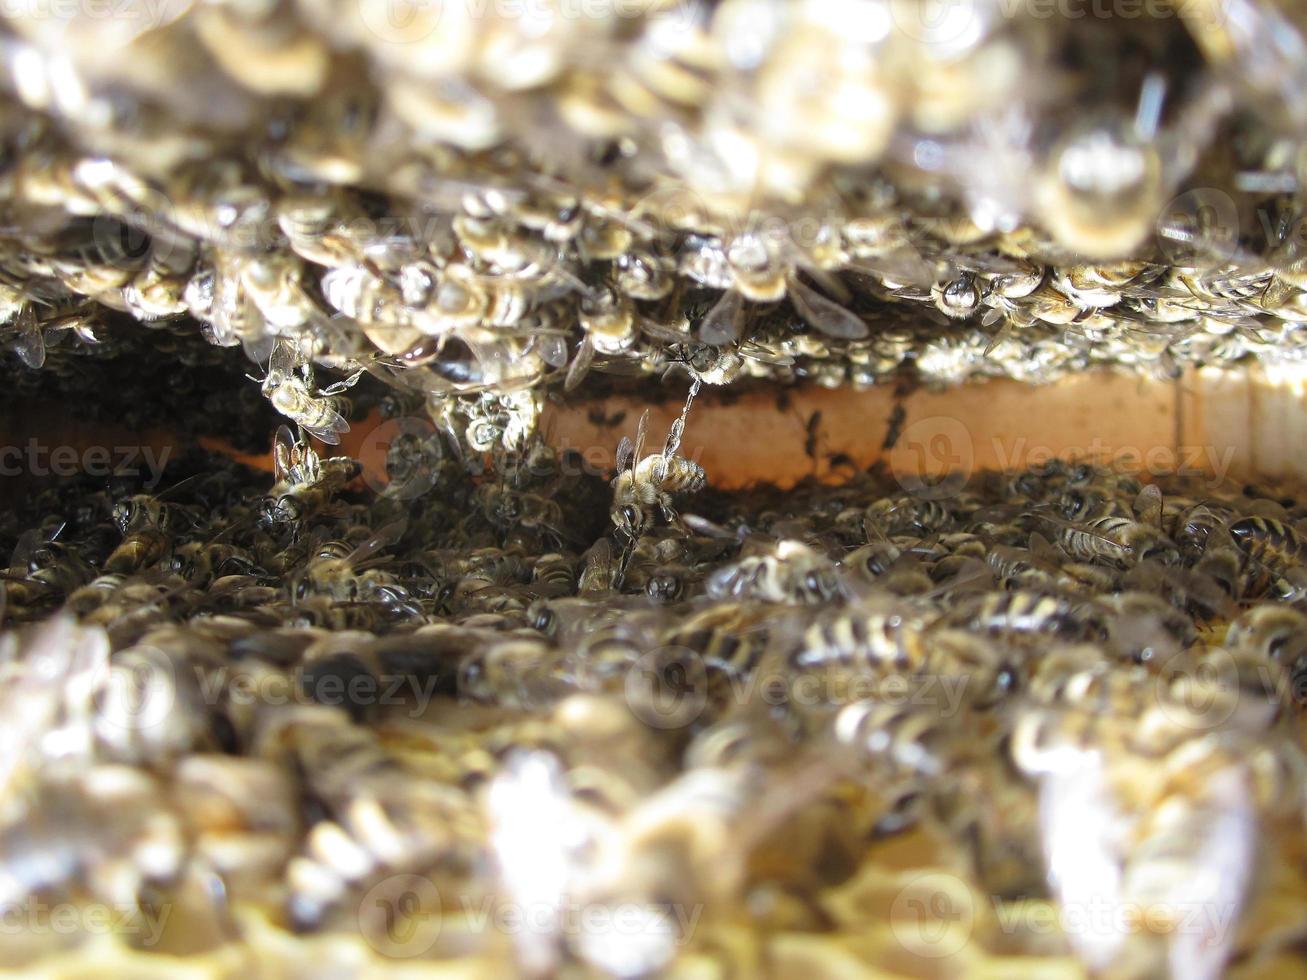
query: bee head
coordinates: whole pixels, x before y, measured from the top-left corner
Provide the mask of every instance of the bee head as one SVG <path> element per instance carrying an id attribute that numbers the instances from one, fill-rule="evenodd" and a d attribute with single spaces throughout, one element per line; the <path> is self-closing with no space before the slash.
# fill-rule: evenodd
<path id="1" fill-rule="evenodd" d="M 646 521 L 643 512 L 633 504 L 628 503 L 614 508 L 611 514 L 611 518 L 618 531 L 633 540 L 641 536 L 645 528 Z"/>

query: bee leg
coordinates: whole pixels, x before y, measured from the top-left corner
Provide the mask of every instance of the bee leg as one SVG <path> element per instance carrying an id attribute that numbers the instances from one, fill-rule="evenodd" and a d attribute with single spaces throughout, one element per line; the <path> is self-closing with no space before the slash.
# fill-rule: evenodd
<path id="1" fill-rule="evenodd" d="M 669 495 L 665 493 L 660 493 L 657 502 L 664 520 L 666 522 L 670 524 L 675 522 L 678 516 L 677 512 L 673 506 Z"/>
<path id="2" fill-rule="evenodd" d="M 340 381 L 334 383 L 320 390 L 320 395 L 329 397 L 342 393 L 352 387 L 360 378 L 365 371 L 361 369 L 352 375 Z"/>

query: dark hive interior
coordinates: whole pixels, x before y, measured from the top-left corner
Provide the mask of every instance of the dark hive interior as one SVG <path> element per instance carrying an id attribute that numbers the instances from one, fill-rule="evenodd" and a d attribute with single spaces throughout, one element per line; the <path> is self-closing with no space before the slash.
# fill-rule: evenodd
<path id="1" fill-rule="evenodd" d="M 316 0 L 93 9 L 85 4 L 0 12 L 0 433 L 0 925 L 0 969 L 18 976 L 1105 976 L 1307 976 L 1304 695 L 1307 673 L 1307 507 L 1299 433 L 1307 288 L 1307 25 L 1295 5 L 1256 0 L 1118 5 L 876 2 L 408 3 Z M 1135 466 L 1063 438 L 1046 453 L 1017 452 L 1070 392 L 1089 403 L 1078 437 L 1130 421 L 1178 452 L 1187 433 L 1207 431 L 1205 465 Z M 1276 383 L 1292 412 L 1248 416 L 1262 452 L 1240 467 L 1215 450 L 1224 390 Z"/>

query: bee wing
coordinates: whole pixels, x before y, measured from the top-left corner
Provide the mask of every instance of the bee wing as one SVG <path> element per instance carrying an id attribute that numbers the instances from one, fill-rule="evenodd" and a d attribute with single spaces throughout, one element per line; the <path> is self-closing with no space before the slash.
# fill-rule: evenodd
<path id="1" fill-rule="evenodd" d="M 274 478 L 275 482 L 281 482 L 286 479 L 288 471 L 292 463 L 295 445 L 295 440 L 288 426 L 282 424 L 276 431 L 273 448 Z"/>
<path id="2" fill-rule="evenodd" d="M 587 591 L 595 588 L 606 589 L 613 587 L 613 554 L 611 542 L 606 538 L 600 538 L 585 554 L 585 570 L 582 575 Z"/>
<path id="3" fill-rule="evenodd" d="M 965 558 L 960 562 L 956 572 L 949 576 L 937 587 L 921 595 L 919 599 L 928 600 L 951 594 L 956 595 L 964 593 L 983 593 L 996 588 L 992 571 L 985 562 L 977 558 Z"/>
<path id="4" fill-rule="evenodd" d="M 708 519 L 696 514 L 688 513 L 680 516 L 681 523 L 697 534 L 722 540 L 737 540 L 738 534 Z"/>
<path id="5" fill-rule="evenodd" d="M 399 518 L 383 527 L 353 550 L 346 559 L 347 564 L 355 566 L 398 542 L 403 536 L 407 528 L 407 521 L 403 518 Z"/>
<path id="6" fill-rule="evenodd" d="M 32 556 L 36 548 L 43 539 L 40 528 L 31 528 L 21 534 L 18 538 L 9 563 L 10 568 L 18 568 L 24 576 L 28 573 Z"/>
<path id="7" fill-rule="evenodd" d="M 642 414 L 638 424 L 636 437 L 633 452 L 633 457 L 637 462 L 642 456 L 646 441 L 650 411 L 647 408 Z"/>
<path id="8" fill-rule="evenodd" d="M 328 427 L 310 426 L 305 426 L 306 431 L 314 436 L 324 443 L 334 446 L 339 444 L 340 440 L 339 435 L 340 430 Z"/>
<path id="9" fill-rule="evenodd" d="M 304 429 L 324 443 L 331 445 L 339 445 L 341 433 L 350 431 L 350 424 L 337 412 L 331 408 L 327 407 L 325 403 L 320 403 L 323 410 L 324 419 L 312 424 L 301 423 Z"/>
<path id="10" fill-rule="evenodd" d="M 538 335 L 535 346 L 537 351 L 542 360 L 552 368 L 562 368 L 567 364 L 568 354 L 565 336 L 560 334 Z"/>
<path id="11" fill-rule="evenodd" d="M 1158 528 L 1162 528 L 1163 500 L 1160 488 L 1154 484 L 1148 484 L 1143 487 L 1133 503 L 1132 509 L 1135 517 L 1139 522 Z"/>
<path id="12" fill-rule="evenodd" d="M 688 335 L 669 326 L 646 317 L 641 317 L 639 323 L 641 330 L 650 337 L 665 343 L 682 344 L 690 339 Z"/>
<path id="13" fill-rule="evenodd" d="M 241 342 L 242 349 L 250 361 L 260 366 L 270 360 L 277 343 L 276 338 L 269 336 L 257 339 L 243 338 Z"/>
<path id="14" fill-rule="evenodd" d="M 789 297 L 797 312 L 813 327 L 825 334 L 834 338 L 855 340 L 865 338 L 869 332 L 867 325 L 861 318 L 837 303 L 821 295 L 792 276 L 789 285 Z"/>
<path id="15" fill-rule="evenodd" d="M 624 472 L 631 467 L 634 455 L 633 446 L 629 437 L 623 436 L 617 448 L 615 460 L 615 468 L 618 473 Z"/>
<path id="16" fill-rule="evenodd" d="M 1237 931 L 1228 924 L 1238 921 L 1248 899 L 1248 889 L 1255 865 L 1258 823 L 1250 801 L 1251 790 L 1236 771 L 1228 769 L 1211 776 L 1207 792 L 1213 800 L 1190 819 L 1197 839 L 1191 867 L 1206 873 L 1180 875 L 1159 888 L 1143 892 L 1149 898 L 1161 898 L 1159 904 L 1180 910 L 1196 908 L 1222 911 L 1222 917 L 1218 922 L 1215 916 L 1202 917 L 1200 929 L 1179 929 L 1171 943 L 1169 962 L 1171 975 L 1213 980 L 1223 975 Z"/>
<path id="17" fill-rule="evenodd" d="M 1064 761 L 1043 775 L 1040 781 L 1039 808 L 1040 831 L 1054 889 L 1066 908 L 1086 908 L 1095 902 L 1106 902 L 1115 909 L 1122 899 L 1119 829 L 1122 822 L 1098 752 L 1075 751 L 1069 748 L 1061 749 Z M 1113 959 L 1125 939 L 1125 932 L 1106 930 L 1082 930 L 1068 937 L 1083 959 L 1095 970 L 1104 969 Z"/>
<path id="18" fill-rule="evenodd" d="M 592 338 L 588 333 L 578 346 L 577 353 L 567 371 L 564 382 L 564 392 L 570 392 L 576 388 L 589 371 L 594 358 L 595 350 Z"/>
<path id="19" fill-rule="evenodd" d="M 725 291 L 722 296 L 704 316 L 699 324 L 699 337 L 705 343 L 715 346 L 724 346 L 739 340 L 743 327 L 743 297 L 736 291 L 732 289 Z"/>
<path id="20" fill-rule="evenodd" d="M 603 568 L 612 562 L 612 547 L 608 538 L 599 538 L 588 551 L 585 558 L 587 567 L 598 570 Z"/>
<path id="21" fill-rule="evenodd" d="M 25 303 L 17 318 L 17 336 L 13 344 L 16 355 L 30 368 L 39 369 L 44 365 L 46 358 L 46 349 L 42 332 L 36 316 L 35 310 L 31 303 Z"/>
<path id="22" fill-rule="evenodd" d="M 746 340 L 740 344 L 738 349 L 740 354 L 762 362 L 779 366 L 790 366 L 794 364 L 794 358 L 788 355 L 773 351 L 752 341 Z"/>
<path id="23" fill-rule="evenodd" d="M 269 366 L 268 373 L 280 372 L 285 375 L 292 375 L 298 367 L 298 360 L 295 354 L 293 346 L 285 340 L 281 340 L 274 345 L 269 356 Z"/>
<path id="24" fill-rule="evenodd" d="M 1042 534 L 1037 531 L 1032 531 L 1029 540 L 1029 549 L 1037 559 L 1058 563 L 1062 561 L 1063 556 L 1060 550 L 1054 545 Z"/>

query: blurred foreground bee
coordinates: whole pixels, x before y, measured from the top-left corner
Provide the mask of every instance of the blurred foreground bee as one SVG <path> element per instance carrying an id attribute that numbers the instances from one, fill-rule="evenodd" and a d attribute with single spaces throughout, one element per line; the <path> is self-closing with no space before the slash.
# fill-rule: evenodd
<path id="1" fill-rule="evenodd" d="M 1302 566 L 1307 556 L 1307 537 L 1287 523 L 1277 520 L 1259 517 L 1246 517 L 1230 524 L 1229 531 L 1239 548 L 1256 561 L 1276 572 L 1288 572 Z"/>

